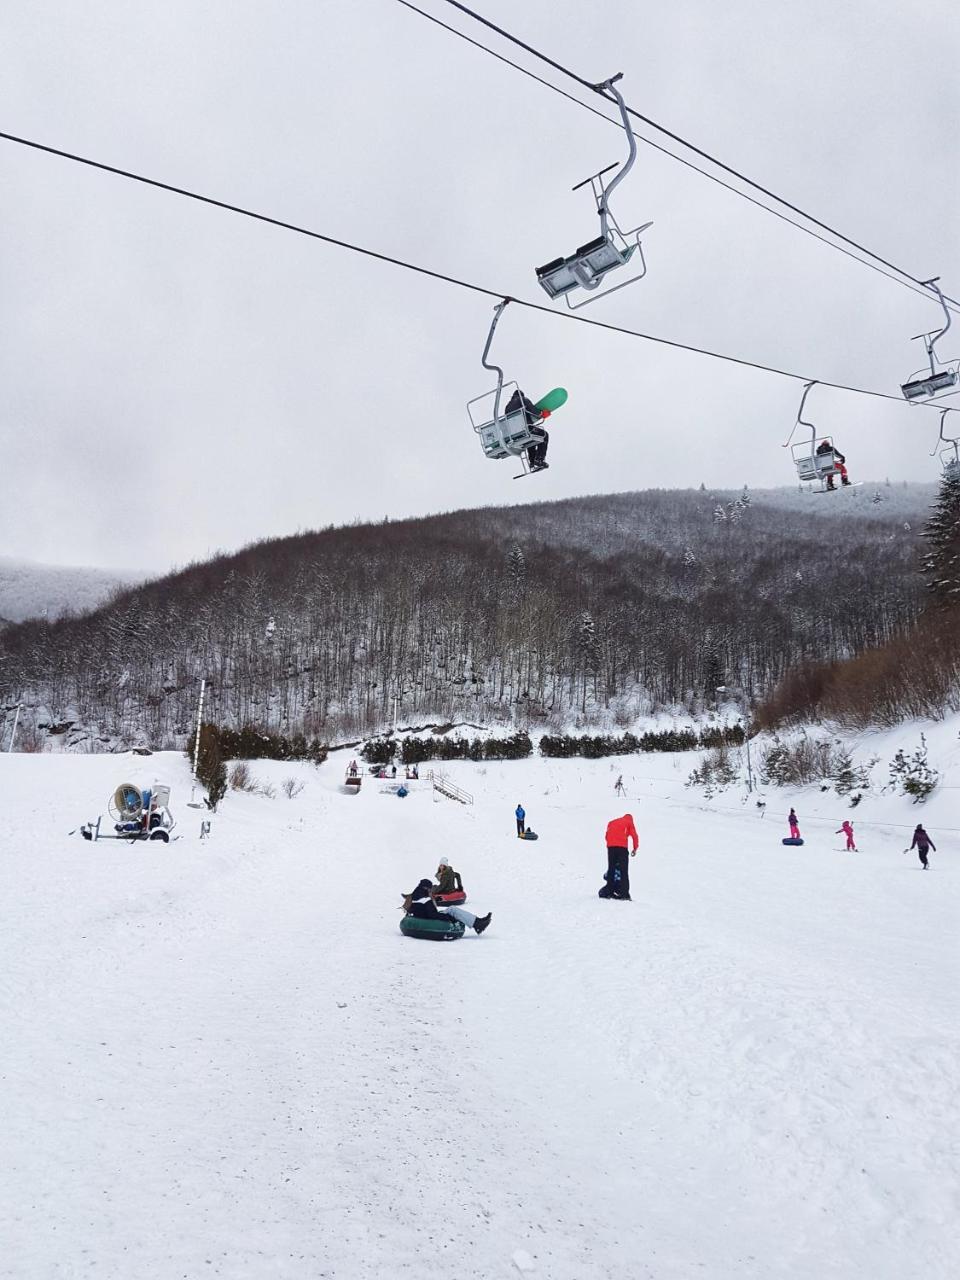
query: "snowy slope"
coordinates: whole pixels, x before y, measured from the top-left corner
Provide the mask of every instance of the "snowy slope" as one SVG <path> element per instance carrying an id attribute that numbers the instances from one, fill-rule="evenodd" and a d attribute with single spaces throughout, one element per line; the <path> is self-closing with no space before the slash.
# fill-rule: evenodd
<path id="1" fill-rule="evenodd" d="M 34 617 L 56 618 L 66 611 L 79 612 L 95 608 L 106 600 L 114 589 L 120 586 L 129 586 L 142 582 L 147 575 L 135 571 L 111 570 L 48 565 L 18 560 L 0 556 L 0 622 L 17 622 Z"/>
<path id="2" fill-rule="evenodd" d="M 955 930 L 960 894 L 960 760 L 922 813 L 938 846 L 930 874 L 901 852 L 918 811 L 893 795 L 864 801 L 856 813 L 860 855 L 840 854 L 832 832 L 846 812 L 834 796 L 793 794 L 809 841 L 803 849 L 782 848 L 781 796 L 769 796 L 768 817 L 732 793 L 709 804 L 682 787 L 694 760 L 676 756 L 444 766 L 477 800 L 471 808 L 433 799 L 426 781 L 401 801 L 367 777 L 358 798 L 341 795 L 342 754 L 321 768 L 255 761 L 251 772 L 276 784 L 293 773 L 307 784 L 296 800 L 230 794 L 204 843 L 181 757 L 0 755 L 4 821 L 0 847 L 5 1129 L 1 1276 L 27 1280 L 95 1275 L 104 1280 L 441 1277 L 534 1277 L 542 1280 L 939 1279 L 954 1275 L 958 1248 L 958 955 Z M 401 937 L 396 902 L 444 853 L 453 856 L 475 910 L 494 912 L 489 932 L 441 947 Z M 182 838 L 167 847 L 85 843 L 67 830 L 94 814 L 120 780 L 171 782 Z M 615 775 L 622 771 L 642 836 L 630 904 L 598 901 Z M 522 799 L 540 842 L 520 844 L 513 835 L 512 809 Z"/>

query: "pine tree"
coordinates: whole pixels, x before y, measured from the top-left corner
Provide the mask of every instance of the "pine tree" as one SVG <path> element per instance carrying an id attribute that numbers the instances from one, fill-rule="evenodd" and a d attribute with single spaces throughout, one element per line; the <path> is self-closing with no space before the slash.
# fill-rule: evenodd
<path id="1" fill-rule="evenodd" d="M 957 607 L 960 603 L 960 474 L 949 469 L 943 477 L 937 499 L 922 534 L 930 549 L 923 559 L 922 567 L 928 586 L 937 604 L 943 607 Z"/>
<path id="2" fill-rule="evenodd" d="M 520 603 L 524 599 L 526 583 L 526 561 L 520 546 L 516 543 L 511 550 L 508 557 L 508 572 L 511 580 L 513 596 L 515 603 Z"/>

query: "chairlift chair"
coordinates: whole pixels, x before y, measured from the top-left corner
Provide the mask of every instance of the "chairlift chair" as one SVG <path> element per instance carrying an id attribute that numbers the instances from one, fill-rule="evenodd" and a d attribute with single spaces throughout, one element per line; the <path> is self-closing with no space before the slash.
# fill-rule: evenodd
<path id="1" fill-rule="evenodd" d="M 796 421 L 784 447 L 789 445 L 797 426 L 810 427 L 810 442 L 803 441 L 791 447 L 792 459 L 797 471 L 798 479 L 801 483 L 809 482 L 818 483 L 823 490 L 829 488 L 828 481 L 832 476 L 841 474 L 836 452 L 831 436 L 817 436 L 815 424 L 803 420 L 802 415 L 807 397 L 812 387 L 816 384 L 816 379 L 805 384 L 803 394 Z M 830 445 L 829 449 L 818 452 L 818 448 L 825 443 Z"/>
<path id="2" fill-rule="evenodd" d="M 951 325 L 952 318 L 937 282 L 939 278 L 935 278 L 923 283 L 935 292 L 943 309 L 946 322 L 942 330 L 916 335 L 912 340 L 923 340 L 929 364 L 929 374 L 923 369 L 916 371 L 900 389 L 907 402 L 919 402 L 954 394 L 960 391 L 960 358 L 945 362 L 939 361 L 935 349 L 936 344 L 946 333 Z"/>
<path id="3" fill-rule="evenodd" d="M 572 255 L 558 258 L 535 270 L 538 282 L 552 300 L 563 296 L 570 309 L 577 309 L 641 279 L 647 271 L 640 237 L 653 223 L 648 222 L 627 232 L 621 230 L 610 208 L 610 198 L 614 190 L 632 168 L 636 157 L 637 145 L 624 99 L 615 86 L 622 73 L 595 87 L 599 93 L 608 90 L 618 105 L 629 146 L 628 156 L 618 174 L 607 184 L 603 177 L 617 167 L 616 162 L 572 187 L 573 192 L 590 183 L 600 219 L 600 236 L 581 246 Z M 599 293 L 595 292 L 611 272 L 629 263 L 636 254 L 641 270 L 620 283 Z M 570 294 L 581 288 L 593 295 L 573 303 Z"/>
<path id="4" fill-rule="evenodd" d="M 960 439 L 945 436 L 943 430 L 946 414 L 955 410 L 948 408 L 941 411 L 938 440 L 931 455 L 939 454 L 943 477 L 949 479 L 960 479 Z M 947 447 L 940 449 L 940 443 L 945 443 Z"/>
<path id="5" fill-rule="evenodd" d="M 472 427 L 479 437 L 484 454 L 491 459 L 519 458 L 525 475 L 530 471 L 526 450 L 540 442 L 540 438 L 531 432 L 523 408 L 506 414 L 501 412 L 504 391 L 518 390 L 518 384 L 513 381 L 504 383 L 504 370 L 487 360 L 494 333 L 501 315 L 510 299 L 505 297 L 494 309 L 494 316 L 485 344 L 481 361 L 483 367 L 497 374 L 497 388 L 468 402 L 467 408 Z"/>

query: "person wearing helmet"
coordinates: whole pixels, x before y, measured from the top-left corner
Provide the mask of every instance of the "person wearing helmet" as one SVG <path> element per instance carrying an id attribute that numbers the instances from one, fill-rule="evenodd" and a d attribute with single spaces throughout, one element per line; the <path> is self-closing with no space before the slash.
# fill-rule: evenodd
<path id="1" fill-rule="evenodd" d="M 619 818 L 615 819 L 608 823 L 605 836 L 607 848 L 608 867 L 604 878 L 606 883 L 597 895 L 602 898 L 611 898 L 619 900 L 631 900 L 629 882 L 628 857 L 635 856 L 638 846 L 638 836 L 632 815 L 626 814 Z M 632 842 L 632 849 L 627 848 Z"/>

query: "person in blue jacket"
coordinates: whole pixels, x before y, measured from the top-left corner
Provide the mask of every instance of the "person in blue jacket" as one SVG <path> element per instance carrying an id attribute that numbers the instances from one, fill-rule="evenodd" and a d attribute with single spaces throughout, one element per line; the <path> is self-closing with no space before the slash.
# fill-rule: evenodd
<path id="1" fill-rule="evenodd" d="M 515 812 L 517 826 L 517 834 L 519 838 L 523 838 L 525 834 L 525 811 L 519 803 Z"/>

